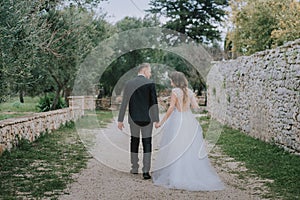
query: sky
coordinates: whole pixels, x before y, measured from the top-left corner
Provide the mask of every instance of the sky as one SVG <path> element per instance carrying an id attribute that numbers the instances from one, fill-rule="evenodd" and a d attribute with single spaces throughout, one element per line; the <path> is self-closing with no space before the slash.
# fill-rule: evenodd
<path id="1" fill-rule="evenodd" d="M 151 7 L 147 4 L 149 4 L 150 0 L 110 0 L 107 2 L 102 2 L 101 5 L 102 9 L 103 7 L 103 11 L 107 13 L 107 19 L 109 22 L 114 23 L 122 19 L 126 16 L 128 16 L 142 18 L 146 15 L 145 9 L 149 9 Z"/>

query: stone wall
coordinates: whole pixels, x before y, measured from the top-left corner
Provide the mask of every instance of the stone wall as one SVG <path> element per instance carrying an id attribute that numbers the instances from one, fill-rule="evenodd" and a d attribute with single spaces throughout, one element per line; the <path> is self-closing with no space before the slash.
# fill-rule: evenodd
<path id="1" fill-rule="evenodd" d="M 300 38 L 275 49 L 259 52 L 251 56 L 240 57 L 234 60 L 215 63 L 212 68 L 207 77 L 208 93 L 208 109 L 212 117 L 223 123 L 237 129 L 241 130 L 250 135 L 268 142 L 273 142 L 293 152 L 300 152 Z"/>
<path id="2" fill-rule="evenodd" d="M 50 132 L 57 129 L 62 125 L 69 121 L 75 121 L 85 114 L 83 109 L 70 107 L 68 108 L 52 111 L 34 114 L 30 116 L 14 118 L 3 120 L 0 121 L 0 156 L 5 149 L 9 150 L 17 144 L 19 140 L 23 138 L 28 140 L 32 142 L 38 138 L 41 134 L 46 132 Z"/>
<path id="3" fill-rule="evenodd" d="M 95 110 L 96 106 L 96 98 L 93 96 L 70 96 L 68 97 L 69 105 L 70 107 L 78 109 L 87 110 Z"/>

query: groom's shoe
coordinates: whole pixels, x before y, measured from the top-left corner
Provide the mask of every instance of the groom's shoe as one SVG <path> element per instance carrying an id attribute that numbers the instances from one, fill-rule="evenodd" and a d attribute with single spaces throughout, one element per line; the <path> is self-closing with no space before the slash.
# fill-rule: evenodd
<path id="1" fill-rule="evenodd" d="M 145 180 L 150 179 L 151 179 L 151 177 L 149 173 L 147 172 L 145 173 L 143 173 L 143 177 Z"/>

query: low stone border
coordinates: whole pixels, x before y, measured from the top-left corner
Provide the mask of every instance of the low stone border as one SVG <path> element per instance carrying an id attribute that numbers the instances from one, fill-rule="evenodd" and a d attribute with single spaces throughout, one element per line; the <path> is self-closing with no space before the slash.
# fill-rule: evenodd
<path id="1" fill-rule="evenodd" d="M 46 132 L 50 132 L 57 129 L 62 125 L 69 121 L 75 121 L 84 115 L 84 110 L 80 108 L 80 109 L 65 108 L 63 109 L 52 111 L 40 113 L 36 113 L 30 116 L 21 117 L 17 118 L 13 118 L 0 121 L 0 156 L 5 150 L 9 150 L 16 146 L 21 139 L 26 139 L 32 142 L 38 138 L 42 133 Z"/>

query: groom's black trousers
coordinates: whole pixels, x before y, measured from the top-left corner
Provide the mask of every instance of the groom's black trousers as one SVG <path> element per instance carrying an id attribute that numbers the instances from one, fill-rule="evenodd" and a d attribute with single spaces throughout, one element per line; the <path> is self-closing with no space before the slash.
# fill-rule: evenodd
<path id="1" fill-rule="evenodd" d="M 152 142 L 152 137 L 153 123 L 130 123 L 131 137 L 130 149 L 131 151 L 131 159 L 132 169 L 137 170 L 139 166 L 138 163 L 138 154 L 140 139 L 140 135 L 142 135 L 143 155 L 143 167 L 142 171 L 145 172 L 149 172 L 150 170 L 151 162 Z"/>

